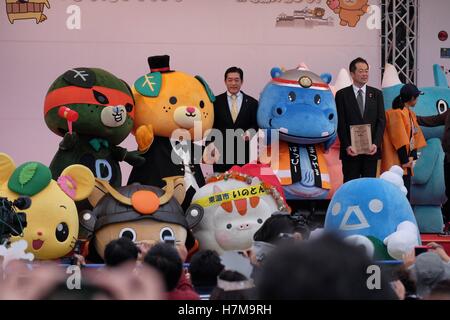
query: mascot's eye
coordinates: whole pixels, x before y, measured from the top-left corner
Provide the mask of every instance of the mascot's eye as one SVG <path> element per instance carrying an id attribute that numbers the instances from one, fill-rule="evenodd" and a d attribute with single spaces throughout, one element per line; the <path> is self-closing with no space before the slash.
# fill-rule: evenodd
<path id="1" fill-rule="evenodd" d="M 262 222 L 264 221 L 260 218 L 256 221 L 260 224 L 264 223 Z"/>
<path id="2" fill-rule="evenodd" d="M 321 96 L 317 94 L 316 96 L 315 94 L 314 101 L 318 106 L 321 102 Z"/>
<path id="3" fill-rule="evenodd" d="M 296 96 L 295 92 L 291 92 L 293 91 L 289 92 L 288 97 L 289 101 L 294 102 L 296 100 Z"/>
<path id="4" fill-rule="evenodd" d="M 93 93 L 96 100 L 101 104 L 108 104 L 109 102 L 108 98 L 106 96 L 99 92 L 95 90 L 93 90 Z"/>
<path id="5" fill-rule="evenodd" d="M 68 238 L 69 234 L 69 229 L 66 223 L 62 222 L 57 225 L 55 233 L 56 237 L 59 242 L 63 242 Z"/>
<path id="6" fill-rule="evenodd" d="M 226 227 L 227 229 L 231 229 L 232 228 L 232 224 L 227 224 Z"/>
<path id="7" fill-rule="evenodd" d="M 170 104 L 175 105 L 177 102 L 177 98 L 173 96 L 173 98 L 172 96 L 169 100 Z"/>
<path id="8" fill-rule="evenodd" d="M 436 103 L 438 113 L 441 114 L 445 113 L 448 109 L 448 103 L 444 100 L 441 99 L 437 101 L 437 105 Z"/>
<path id="9" fill-rule="evenodd" d="M 163 243 L 166 237 L 175 237 L 174 231 L 170 228 L 168 227 L 164 227 L 160 232 L 160 239 Z"/>
<path id="10" fill-rule="evenodd" d="M 137 240 L 136 239 L 136 233 L 134 229 L 130 228 L 123 228 L 119 233 L 119 238 L 123 237 L 128 238 L 133 241 Z"/>
<path id="11" fill-rule="evenodd" d="M 133 109 L 133 105 L 129 103 L 128 102 L 125 106 L 125 108 L 127 112 L 131 112 Z"/>
<path id="12" fill-rule="evenodd" d="M 202 108 L 202 110 L 205 106 L 205 104 L 203 100 L 201 100 L 199 104 L 200 108 Z"/>

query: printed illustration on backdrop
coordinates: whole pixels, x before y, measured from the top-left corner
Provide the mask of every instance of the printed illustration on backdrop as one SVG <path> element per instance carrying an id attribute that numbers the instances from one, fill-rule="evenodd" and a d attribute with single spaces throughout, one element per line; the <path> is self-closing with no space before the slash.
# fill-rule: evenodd
<path id="1" fill-rule="evenodd" d="M 15 20 L 24 20 L 35 19 L 37 24 L 47 20 L 47 16 L 43 13 L 44 11 L 44 7 L 50 8 L 50 4 L 48 0 L 6 0 L 6 9 L 9 22 L 13 24 Z"/>
<path id="2" fill-rule="evenodd" d="M 336 14 L 340 17 L 340 26 L 346 26 L 354 28 L 359 22 L 361 17 L 367 13 L 369 9 L 368 0 L 328 0 L 327 3 L 328 7 Z"/>
<path id="3" fill-rule="evenodd" d="M 330 16 L 325 16 L 325 9 L 320 7 L 315 7 L 311 9 L 306 7 L 301 10 L 294 10 L 292 15 L 288 15 L 284 13 L 279 14 L 276 19 L 276 26 L 284 26 L 307 27 L 312 27 L 318 25 L 323 25 L 334 26 L 334 19 Z"/>

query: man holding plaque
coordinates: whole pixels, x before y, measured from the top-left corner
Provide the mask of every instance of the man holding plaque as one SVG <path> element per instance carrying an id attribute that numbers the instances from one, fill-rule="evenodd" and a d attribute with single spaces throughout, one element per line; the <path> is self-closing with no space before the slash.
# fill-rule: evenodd
<path id="1" fill-rule="evenodd" d="M 381 157 L 381 145 L 386 122 L 385 115 L 383 96 L 381 91 L 373 87 L 367 86 L 369 75 L 369 66 L 366 60 L 361 58 L 357 58 L 350 63 L 349 70 L 353 81 L 353 85 L 342 89 L 337 92 L 335 96 L 338 115 L 338 135 L 341 143 L 340 150 L 340 158 L 342 162 L 342 167 L 344 179 L 344 183 L 348 181 L 362 177 L 375 177 L 377 172 L 377 162 Z"/>

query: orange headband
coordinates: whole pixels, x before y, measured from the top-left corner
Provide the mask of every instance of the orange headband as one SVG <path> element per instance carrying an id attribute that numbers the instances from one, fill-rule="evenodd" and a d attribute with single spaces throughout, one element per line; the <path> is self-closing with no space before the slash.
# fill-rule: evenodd
<path id="1" fill-rule="evenodd" d="M 121 91 L 116 89 L 106 88 L 108 87 L 95 86 L 91 88 L 84 88 L 73 86 L 67 86 L 55 90 L 46 95 L 44 106 L 44 115 L 46 115 L 49 110 L 65 105 L 76 104 L 90 104 L 106 106 L 126 105 L 128 103 L 134 106 L 132 97 Z M 93 90 L 100 92 L 107 97 L 109 102 L 106 104 L 99 103 L 94 97 Z M 134 118 L 134 107 L 133 110 L 127 114 L 132 118 Z"/>

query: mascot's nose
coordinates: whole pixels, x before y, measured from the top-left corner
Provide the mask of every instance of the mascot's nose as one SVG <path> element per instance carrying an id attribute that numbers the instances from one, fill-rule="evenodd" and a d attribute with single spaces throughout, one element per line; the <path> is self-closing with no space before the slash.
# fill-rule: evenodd
<path id="1" fill-rule="evenodd" d="M 187 107 L 186 109 L 188 113 L 192 113 L 191 114 L 195 112 L 197 110 L 193 107 Z"/>
<path id="2" fill-rule="evenodd" d="M 38 236 L 42 236 L 42 232 L 40 231 L 38 231 L 37 234 Z"/>
<path id="3" fill-rule="evenodd" d="M 246 230 L 250 228 L 250 226 L 247 222 L 246 224 L 242 224 L 239 226 L 239 230 Z"/>

